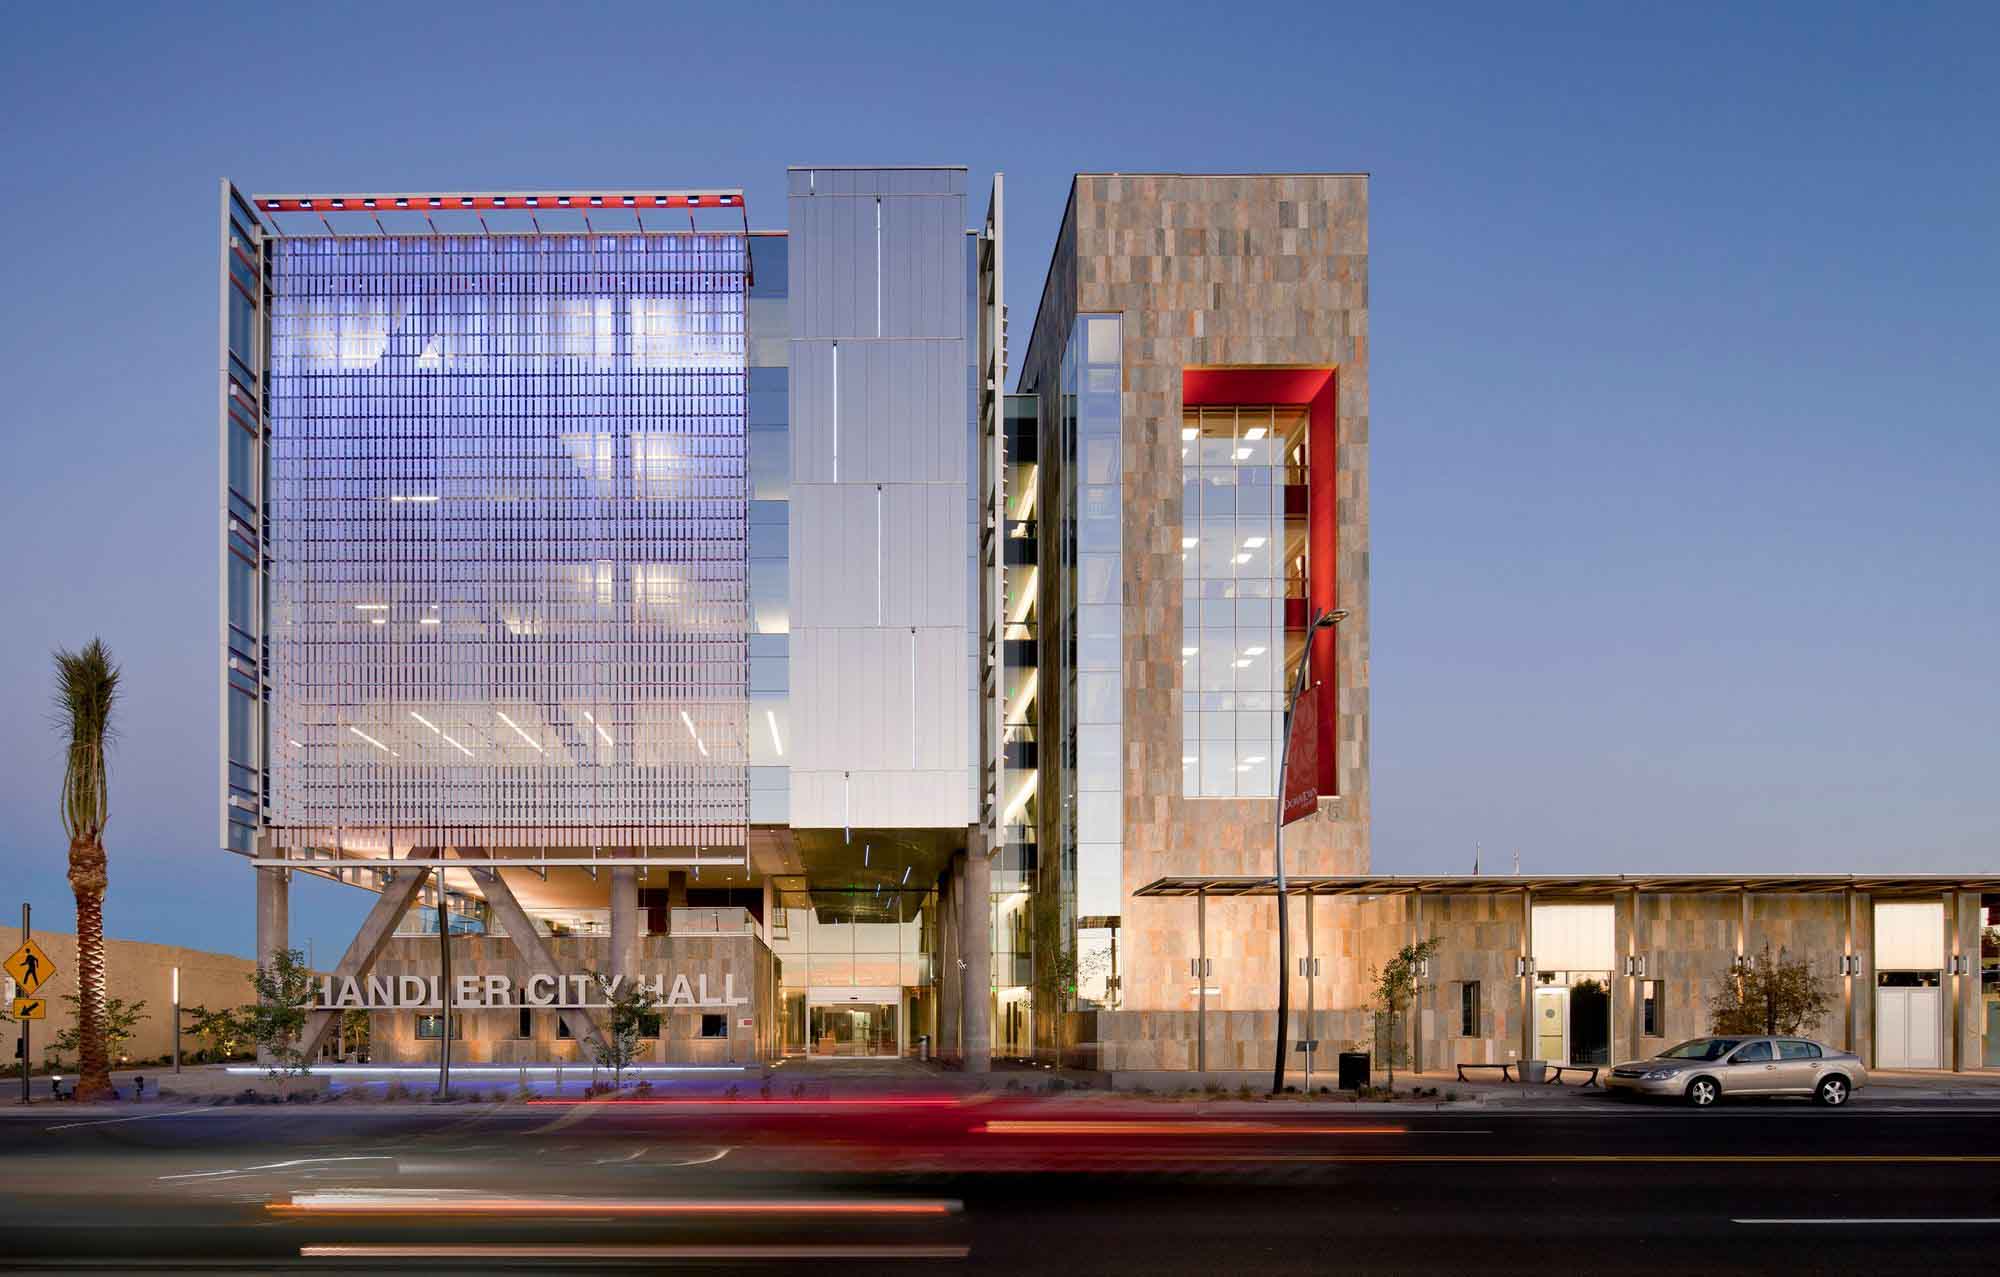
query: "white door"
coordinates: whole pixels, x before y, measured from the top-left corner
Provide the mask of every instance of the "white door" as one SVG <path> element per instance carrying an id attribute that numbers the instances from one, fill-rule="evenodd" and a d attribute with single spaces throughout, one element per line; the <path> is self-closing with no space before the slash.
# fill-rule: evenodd
<path id="1" fill-rule="evenodd" d="M 1876 1042 L 1876 1068 L 1940 1068 L 1941 1043 L 1940 1039 L 1941 1009 L 1939 988 L 1911 988 L 1879 988 L 1875 990 L 1877 1007 Z"/>

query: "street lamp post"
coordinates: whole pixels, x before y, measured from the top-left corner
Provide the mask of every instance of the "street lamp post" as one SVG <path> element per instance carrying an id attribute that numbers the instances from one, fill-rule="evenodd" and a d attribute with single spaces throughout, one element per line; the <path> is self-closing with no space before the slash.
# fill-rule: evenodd
<path id="1" fill-rule="evenodd" d="M 181 1073 L 181 1037 L 182 1025 L 180 989 L 180 968 L 176 965 L 172 970 L 171 993 L 173 1028 L 173 1072 L 177 1074 Z"/>
<path id="2" fill-rule="evenodd" d="M 1272 1089 L 1273 1094 L 1282 1093 L 1286 1059 L 1290 969 L 1289 932 L 1286 873 L 1283 841 L 1286 783 L 1294 716 L 1309 673 L 1313 644 L 1321 630 L 1329 630 L 1349 615 L 1346 610 L 1322 611 L 1308 626 L 1298 671 L 1286 701 L 1276 783 L 1274 831 L 1276 900 L 1278 924 L 1278 990 L 1276 1044 Z"/>

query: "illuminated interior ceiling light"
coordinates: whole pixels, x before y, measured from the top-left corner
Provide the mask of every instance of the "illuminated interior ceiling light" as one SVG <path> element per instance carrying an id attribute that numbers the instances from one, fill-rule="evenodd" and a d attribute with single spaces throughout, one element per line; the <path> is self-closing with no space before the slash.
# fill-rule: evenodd
<path id="1" fill-rule="evenodd" d="M 354 605 L 356 611 L 388 611 L 389 605 L 385 603 L 362 603 Z"/>
<path id="2" fill-rule="evenodd" d="M 686 711 L 682 710 L 680 714 L 680 718 L 694 740 L 702 756 L 706 757 L 709 753 L 692 720 Z"/>
<path id="3" fill-rule="evenodd" d="M 539 207 L 539 197 L 531 195 L 524 197 L 525 205 L 529 207 Z"/>
<path id="4" fill-rule="evenodd" d="M 1234 459 L 1240 461 L 1249 458 L 1253 450 L 1246 447 L 1237 447 L 1233 453 Z"/>
<path id="5" fill-rule="evenodd" d="M 350 726 L 350 732 L 357 736 L 372 746 L 384 752 L 393 753 L 383 742 L 362 731 L 357 727 Z"/>
<path id="6" fill-rule="evenodd" d="M 569 207 L 571 203 L 571 197 L 566 195 L 559 195 L 557 198 L 557 203 L 559 207 Z"/>
<path id="7" fill-rule="evenodd" d="M 545 753 L 543 747 L 517 725 L 505 713 L 496 711 L 497 717 L 528 745 L 533 748 L 539 753 Z"/>
<path id="8" fill-rule="evenodd" d="M 474 201 L 472 197 L 460 197 L 459 203 L 462 208 L 470 208 L 474 206 Z"/>
<path id="9" fill-rule="evenodd" d="M 1267 538 L 1263 536 L 1255 536 L 1244 539 L 1243 545 L 1247 549 L 1255 549 L 1263 547 L 1267 542 Z"/>
<path id="10" fill-rule="evenodd" d="M 868 867 L 872 850 L 872 846 L 868 844 L 864 844 L 864 867 Z"/>
<path id="11" fill-rule="evenodd" d="M 433 616 L 428 616 L 419 619 L 420 625 L 433 626 L 441 626 L 441 618 Z"/>
<path id="12" fill-rule="evenodd" d="M 1199 540 L 1198 536 L 1183 536 L 1181 542 L 1183 549 L 1187 549 L 1192 548 L 1197 545 Z"/>
<path id="13" fill-rule="evenodd" d="M 435 733 L 441 731 L 433 723 L 422 715 L 414 711 L 410 711 L 410 716 L 419 723 Z"/>
<path id="14" fill-rule="evenodd" d="M 388 622 L 386 617 L 376 617 L 371 619 L 371 624 L 379 626 L 386 626 Z"/>
<path id="15" fill-rule="evenodd" d="M 1244 761 L 1248 764 L 1260 764 L 1266 761 L 1266 756 L 1249 756 Z"/>
<path id="16" fill-rule="evenodd" d="M 1191 657 L 1197 654 L 1199 649 L 1195 646 L 1185 646 L 1181 649 L 1183 657 Z"/>
<path id="17" fill-rule="evenodd" d="M 1236 668 L 1242 668 L 1247 667 L 1253 663 L 1249 658 L 1238 658 L 1233 663 Z"/>
<path id="18" fill-rule="evenodd" d="M 1039 568 L 1031 568 L 1022 590 L 1020 601 L 1013 616 L 1009 618 L 1011 624 L 1024 624 L 1028 615 L 1033 609 L 1035 601 Z"/>
<path id="19" fill-rule="evenodd" d="M 504 196 L 496 196 L 493 201 L 495 208 L 505 207 L 508 199 Z"/>
<path id="20" fill-rule="evenodd" d="M 1239 553 L 1233 557 L 1233 562 L 1238 565 L 1247 563 L 1251 560 L 1252 555 L 1245 553 Z"/>
<path id="21" fill-rule="evenodd" d="M 582 715 L 585 720 L 594 727 L 598 735 L 608 745 L 615 746 L 615 742 L 602 725 L 598 724 L 592 714 L 588 711 L 583 711 Z"/>
<path id="22" fill-rule="evenodd" d="M 1244 655 L 1251 657 L 1255 657 L 1261 655 L 1266 651 L 1266 647 L 1262 645 L 1256 645 L 1244 649 Z"/>
<path id="23" fill-rule="evenodd" d="M 1037 788 L 1038 772 L 1028 772 L 1022 785 L 1003 813 L 1001 824 L 1014 824 Z"/>
<path id="24" fill-rule="evenodd" d="M 1194 764 L 1198 761 L 1196 755 L 1183 755 L 1182 761 L 1184 765 L 1189 765 Z"/>
<path id="25" fill-rule="evenodd" d="M 290 744 L 295 748 L 304 748 L 300 742 L 293 738 L 288 738 Z"/>
<path id="26" fill-rule="evenodd" d="M 443 198 L 434 196 L 427 199 L 427 206 L 431 208 L 441 208 L 443 205 Z"/>
<path id="27" fill-rule="evenodd" d="M 780 756 L 783 756 L 784 752 L 774 711 L 767 708 L 766 715 L 774 751 Z"/>
<path id="28" fill-rule="evenodd" d="M 911 872 L 911 866 L 906 865 L 903 872 L 900 885 L 907 885 L 908 880 Z"/>
<path id="29" fill-rule="evenodd" d="M 636 202 L 635 197 L 628 195 L 621 197 L 621 203 L 626 206 L 635 206 Z"/>
<path id="30" fill-rule="evenodd" d="M 1248 428 L 1245 433 L 1245 438 L 1249 440 L 1258 440 L 1264 438 L 1267 433 L 1267 428 L 1260 426 Z"/>
<path id="31" fill-rule="evenodd" d="M 1182 441 L 1192 441 L 1198 436 L 1198 430 L 1194 427 L 1183 427 L 1181 434 Z"/>
<path id="32" fill-rule="evenodd" d="M 395 207 L 401 209 L 407 209 L 409 206 L 409 200 L 406 198 L 395 198 L 394 203 Z"/>

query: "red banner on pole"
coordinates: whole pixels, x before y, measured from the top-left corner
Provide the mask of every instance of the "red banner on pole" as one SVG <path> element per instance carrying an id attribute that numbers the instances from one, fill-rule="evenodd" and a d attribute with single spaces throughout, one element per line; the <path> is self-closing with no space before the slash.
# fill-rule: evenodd
<path id="1" fill-rule="evenodd" d="M 1317 711 L 1317 685 L 1304 689 L 1293 709 L 1290 728 L 1290 739 L 1284 782 L 1282 825 L 1316 812 L 1319 794 L 1318 783 L 1319 771 L 1317 755 L 1319 719 Z"/>

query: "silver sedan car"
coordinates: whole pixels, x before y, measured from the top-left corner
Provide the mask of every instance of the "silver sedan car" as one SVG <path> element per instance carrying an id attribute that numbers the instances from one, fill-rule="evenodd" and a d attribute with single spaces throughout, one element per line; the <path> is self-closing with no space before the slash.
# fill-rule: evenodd
<path id="1" fill-rule="evenodd" d="M 1867 1071 L 1858 1056 L 1803 1038 L 1753 1035 L 1717 1035 L 1685 1041 L 1648 1060 L 1620 1064 L 1611 1069 L 1604 1085 L 1610 1093 L 1678 1097 L 1697 1107 L 1711 1106 L 1724 1096 L 1803 1095 L 1831 1108 L 1845 1104 L 1855 1089 L 1867 1084 Z"/>

